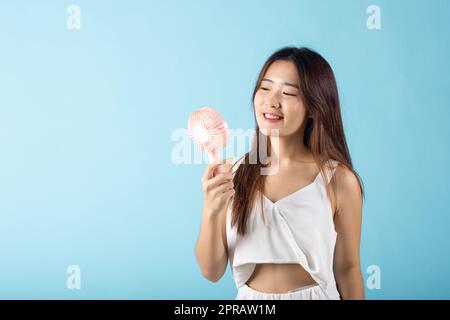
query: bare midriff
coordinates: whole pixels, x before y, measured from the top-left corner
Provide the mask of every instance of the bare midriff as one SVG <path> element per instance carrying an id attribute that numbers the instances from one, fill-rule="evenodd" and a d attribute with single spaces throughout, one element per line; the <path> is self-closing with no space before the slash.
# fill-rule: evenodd
<path id="1" fill-rule="evenodd" d="M 249 287 L 255 290 L 266 293 L 285 293 L 291 290 L 316 284 L 315 280 L 311 276 L 303 267 L 298 264 L 256 264 L 255 268 L 253 273 L 246 283 Z"/>

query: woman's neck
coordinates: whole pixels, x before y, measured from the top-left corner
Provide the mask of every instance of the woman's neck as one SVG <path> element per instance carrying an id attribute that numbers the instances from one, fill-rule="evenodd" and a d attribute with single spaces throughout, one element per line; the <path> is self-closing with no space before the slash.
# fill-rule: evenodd
<path id="1" fill-rule="evenodd" d="M 270 136 L 271 150 L 271 161 L 277 161 L 281 166 L 288 165 L 298 162 L 309 163 L 314 163 L 314 159 L 312 154 L 310 150 L 303 144 L 303 133 L 299 134 L 280 137 L 274 137 Z"/>

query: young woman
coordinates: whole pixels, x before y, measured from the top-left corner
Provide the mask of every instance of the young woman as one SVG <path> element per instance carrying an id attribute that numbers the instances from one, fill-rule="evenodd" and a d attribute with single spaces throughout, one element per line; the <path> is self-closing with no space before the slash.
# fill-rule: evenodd
<path id="1" fill-rule="evenodd" d="M 255 140 L 251 150 L 233 164 L 233 169 L 224 173 L 214 174 L 217 164 L 208 165 L 202 177 L 204 200 L 200 233 L 196 248 L 196 255 L 202 274 L 208 279 L 214 282 L 219 280 L 225 272 L 228 258 L 238 291 L 236 299 L 364 299 L 364 289 L 360 266 L 360 244 L 363 190 L 361 180 L 353 168 L 343 129 L 337 86 L 333 72 L 326 60 L 317 53 L 307 48 L 288 47 L 275 52 L 265 63 L 260 73 L 252 96 L 256 126 Z M 276 168 L 273 174 L 262 174 L 268 168 Z M 259 154 L 267 154 L 266 162 Z"/>

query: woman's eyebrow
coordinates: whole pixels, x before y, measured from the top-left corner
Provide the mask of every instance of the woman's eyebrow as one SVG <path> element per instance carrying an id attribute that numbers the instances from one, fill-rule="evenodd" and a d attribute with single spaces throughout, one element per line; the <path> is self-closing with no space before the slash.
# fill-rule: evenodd
<path id="1" fill-rule="evenodd" d="M 293 87 L 299 89 L 299 86 L 295 84 L 287 82 L 282 82 L 281 84 Z M 267 81 L 273 83 L 274 83 L 276 82 L 270 79 L 264 78 L 260 81 Z"/>

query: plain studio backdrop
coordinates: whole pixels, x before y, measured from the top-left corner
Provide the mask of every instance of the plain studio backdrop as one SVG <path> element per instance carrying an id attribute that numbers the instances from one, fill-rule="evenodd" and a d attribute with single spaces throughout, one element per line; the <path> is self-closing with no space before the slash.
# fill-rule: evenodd
<path id="1" fill-rule="evenodd" d="M 206 163 L 178 163 L 174 158 L 174 149 L 180 144 L 176 134 L 186 128 L 188 116 L 199 107 L 211 105 L 222 113 L 232 129 L 255 129 L 250 97 L 260 68 L 270 53 L 284 46 L 305 46 L 316 50 L 328 60 L 334 70 L 339 88 L 344 126 L 355 168 L 362 177 L 366 191 L 361 244 L 361 266 L 368 299 L 450 298 L 450 243 L 449 174 L 450 111 L 450 2 L 446 0 L 390 1 L 386 0 L 362 1 L 259 1 L 108 1 L 0 1 L 0 298 L 48 299 L 235 299 L 236 289 L 229 267 L 220 282 L 212 283 L 202 277 L 193 252 L 199 231 L 203 198 L 200 179 Z M 246 150 L 235 150 L 237 156 Z"/>

